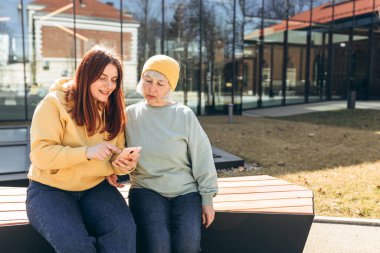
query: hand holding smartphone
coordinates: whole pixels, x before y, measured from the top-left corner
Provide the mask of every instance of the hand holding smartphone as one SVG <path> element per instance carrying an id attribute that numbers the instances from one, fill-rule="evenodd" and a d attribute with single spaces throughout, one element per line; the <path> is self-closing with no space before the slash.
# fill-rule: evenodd
<path id="1" fill-rule="evenodd" d="M 127 159 L 138 154 L 139 154 L 140 150 L 141 152 L 141 147 L 126 147 L 128 148 L 124 148 L 122 152 L 119 155 L 120 157 L 127 158 Z"/>
<path id="2" fill-rule="evenodd" d="M 134 156 L 139 155 L 140 150 L 141 152 L 141 147 L 128 147 L 124 149 L 123 150 L 119 155 L 117 158 L 118 159 L 125 159 L 129 161 L 133 160 Z M 129 180 L 129 175 L 118 175 L 117 178 L 117 183 L 122 184 L 124 184 L 128 182 Z"/>

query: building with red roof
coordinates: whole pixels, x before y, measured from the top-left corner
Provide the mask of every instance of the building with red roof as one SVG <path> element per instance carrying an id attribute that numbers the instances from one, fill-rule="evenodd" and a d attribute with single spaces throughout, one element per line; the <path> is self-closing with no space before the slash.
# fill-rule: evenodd
<path id="1" fill-rule="evenodd" d="M 33 83 L 41 87 L 49 87 L 56 77 L 70 77 L 74 75 L 75 67 L 85 53 L 96 44 L 102 43 L 112 47 L 122 54 L 125 69 L 129 74 L 124 81 L 125 89 L 132 90 L 136 85 L 137 51 L 138 22 L 131 15 L 124 12 L 122 15 L 122 26 L 120 20 L 121 16 L 120 11 L 111 4 L 104 3 L 97 0 L 88 0 L 84 1 L 76 0 L 75 9 L 75 24 L 74 21 L 74 5 L 72 0 L 36 0 L 31 2 L 27 5 L 28 19 L 28 27 L 30 58 L 31 77 Z M 74 29 L 76 39 L 74 41 Z"/>

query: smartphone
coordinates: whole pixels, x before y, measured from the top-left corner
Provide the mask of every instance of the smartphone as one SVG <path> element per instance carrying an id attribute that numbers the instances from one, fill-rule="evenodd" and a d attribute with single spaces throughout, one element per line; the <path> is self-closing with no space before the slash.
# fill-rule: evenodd
<path id="1" fill-rule="evenodd" d="M 138 154 L 140 152 L 141 148 L 142 147 L 128 147 L 124 149 L 120 155 L 127 158 L 131 155 Z M 118 176 L 117 182 L 121 184 L 125 184 L 128 183 L 130 178 L 128 174 L 126 175 L 118 175 L 117 178 Z"/>
<path id="2" fill-rule="evenodd" d="M 124 157 L 128 157 L 129 155 L 133 155 L 139 153 L 141 151 L 141 147 L 128 147 L 124 149 L 120 155 L 122 155 Z"/>

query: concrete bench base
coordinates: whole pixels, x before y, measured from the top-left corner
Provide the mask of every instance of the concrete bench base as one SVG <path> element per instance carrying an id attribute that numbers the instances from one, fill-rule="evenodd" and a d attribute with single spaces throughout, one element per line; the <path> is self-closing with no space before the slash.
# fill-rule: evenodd
<path id="1" fill-rule="evenodd" d="M 38 233 L 34 230 L 30 224 L 25 224 L 21 225 L 5 226 L 0 227 L 0 238 L 1 252 L 8 253 L 54 253 L 55 251 L 45 239 Z"/>
<path id="2" fill-rule="evenodd" d="M 208 229 L 202 231 L 202 253 L 230 253 L 232 252 L 247 253 L 257 252 L 262 253 L 274 253 L 283 252 L 302 253 L 304 247 L 306 242 L 313 219 L 313 216 L 307 215 L 268 214 L 254 213 L 234 213 L 218 212 L 216 215 L 216 222 Z"/>

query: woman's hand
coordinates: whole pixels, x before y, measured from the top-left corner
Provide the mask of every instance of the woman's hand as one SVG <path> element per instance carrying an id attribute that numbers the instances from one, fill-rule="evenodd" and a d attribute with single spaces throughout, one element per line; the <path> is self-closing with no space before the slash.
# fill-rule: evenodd
<path id="1" fill-rule="evenodd" d="M 214 220 L 215 216 L 215 212 L 213 206 L 209 205 L 202 205 L 202 224 L 206 227 L 204 228 L 208 228 Z"/>
<path id="2" fill-rule="evenodd" d="M 113 166 L 118 169 L 127 174 L 131 172 L 136 168 L 138 159 L 139 159 L 140 156 L 137 152 L 136 154 L 132 154 L 125 156 L 124 154 L 120 154 L 112 163 Z"/>
<path id="3" fill-rule="evenodd" d="M 117 178 L 118 180 L 117 175 L 113 174 L 114 175 L 107 176 L 106 178 L 109 184 L 115 187 L 119 188 L 123 188 L 124 186 L 124 184 L 118 183 L 117 180 Z"/>
<path id="4" fill-rule="evenodd" d="M 117 153 L 117 154 L 121 153 L 121 150 L 117 147 L 114 145 L 107 142 L 105 142 L 92 146 L 87 147 L 86 152 L 87 159 L 95 159 L 104 160 L 108 158 L 113 154 L 111 153 Z"/>

